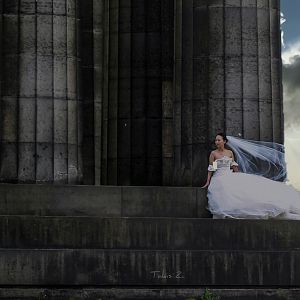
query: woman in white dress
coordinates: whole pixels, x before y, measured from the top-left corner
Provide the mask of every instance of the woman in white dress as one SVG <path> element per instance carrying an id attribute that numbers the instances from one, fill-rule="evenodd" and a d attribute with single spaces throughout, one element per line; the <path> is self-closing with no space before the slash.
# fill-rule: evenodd
<path id="1" fill-rule="evenodd" d="M 228 138 L 222 133 L 218 133 L 215 138 L 215 144 L 217 149 L 211 152 L 209 159 L 209 163 L 207 180 L 205 184 L 202 188 L 208 187 L 208 204 L 207 209 L 213 214 L 213 218 L 243 218 L 247 219 L 254 218 L 266 219 L 270 218 L 287 219 L 300 219 L 300 192 L 283 182 L 277 181 L 258 175 L 239 172 L 239 166 L 235 159 L 234 153 L 230 150 L 225 148 Z"/>

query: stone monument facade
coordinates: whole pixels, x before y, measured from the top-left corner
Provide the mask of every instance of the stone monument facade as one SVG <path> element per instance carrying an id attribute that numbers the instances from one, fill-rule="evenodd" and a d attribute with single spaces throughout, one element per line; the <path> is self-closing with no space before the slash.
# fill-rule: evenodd
<path id="1" fill-rule="evenodd" d="M 1 74 L 0 177 L 1 182 L 107 185 L 145 185 L 200 186 L 206 178 L 208 158 L 214 136 L 218 131 L 253 139 L 283 143 L 283 118 L 281 72 L 280 17 L 280 0 L 0 0 L 0 32 L 1 36 L 0 53 Z"/>

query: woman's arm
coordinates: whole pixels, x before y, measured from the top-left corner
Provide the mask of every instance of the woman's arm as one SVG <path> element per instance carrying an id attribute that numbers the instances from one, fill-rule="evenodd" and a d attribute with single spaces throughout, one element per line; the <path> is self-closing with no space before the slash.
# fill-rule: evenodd
<path id="1" fill-rule="evenodd" d="M 232 165 L 231 167 L 234 173 L 235 172 L 239 172 L 238 167 L 237 165 Z M 233 153 L 231 150 L 232 156 L 232 158 L 235 163 L 235 158 Z"/>
<path id="2" fill-rule="evenodd" d="M 211 178 L 213 173 L 212 171 L 208 171 L 207 178 L 207 180 L 204 186 L 200 187 L 202 188 L 205 188 L 209 186 Z M 212 151 L 209 157 L 209 164 L 212 165 L 213 165 L 214 159 L 214 155 Z"/>

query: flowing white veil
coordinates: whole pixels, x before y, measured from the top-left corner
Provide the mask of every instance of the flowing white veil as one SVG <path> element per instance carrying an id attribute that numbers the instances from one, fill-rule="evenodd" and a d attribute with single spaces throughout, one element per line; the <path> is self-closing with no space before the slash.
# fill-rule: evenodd
<path id="1" fill-rule="evenodd" d="M 235 159 L 239 165 L 240 172 L 253 174 L 263 176 L 276 181 L 287 181 L 287 175 L 285 157 L 284 153 L 285 153 L 284 145 L 278 143 L 252 140 L 245 139 L 231 136 L 227 136 L 228 141 L 225 145 L 229 146 L 234 153 Z"/>

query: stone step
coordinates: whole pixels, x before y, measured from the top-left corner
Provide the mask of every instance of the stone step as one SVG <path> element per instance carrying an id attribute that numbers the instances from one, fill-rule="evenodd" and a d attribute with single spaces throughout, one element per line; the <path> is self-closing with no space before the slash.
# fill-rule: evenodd
<path id="1" fill-rule="evenodd" d="M 234 251 L 224 250 L 122 250 L 72 249 L 0 249 L 0 285 L 46 286 L 104 286 L 108 285 L 115 286 L 184 286 L 188 285 L 207 286 L 261 286 L 300 287 L 300 251 L 254 251 L 238 250 Z"/>
<path id="2" fill-rule="evenodd" d="M 190 250 L 294 250 L 300 249 L 300 222 L 296 220 L 266 220 L 190 218 L 128 218 L 72 217 L 11 216 L 0 216 L 0 248 L 62 248 L 135 249 Z"/>
<path id="3" fill-rule="evenodd" d="M 190 187 L 161 187 L 157 186 L 153 187 L 115 186 L 83 186 L 57 185 L 11 184 L 0 184 L 0 215 L 28 215 L 61 216 L 86 216 L 145 217 L 211 217 L 209 211 L 205 208 L 207 204 L 206 190 L 200 188 Z"/>
<path id="4" fill-rule="evenodd" d="M 27 288 L 18 287 L 14 288 L 0 288 L 0 299 L 21 300 L 96 300 L 94 299 L 103 300 L 183 300 L 200 300 L 205 292 L 205 287 L 189 288 L 178 288 L 174 287 L 170 288 L 139 288 L 78 288 L 49 288 L 45 289 L 39 288 Z M 286 288 L 262 288 L 258 289 L 254 288 L 233 288 L 229 289 L 223 288 L 212 288 L 208 287 L 207 291 L 215 297 L 216 300 L 218 296 L 222 300 L 293 300 L 300 299 L 300 289 L 294 288 L 284 289 Z"/>

